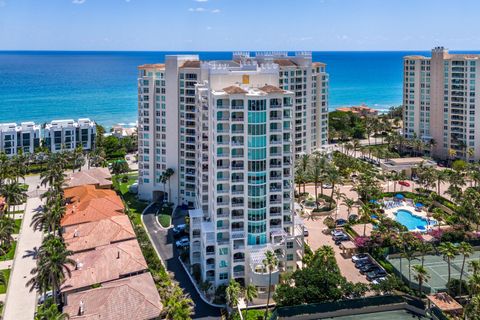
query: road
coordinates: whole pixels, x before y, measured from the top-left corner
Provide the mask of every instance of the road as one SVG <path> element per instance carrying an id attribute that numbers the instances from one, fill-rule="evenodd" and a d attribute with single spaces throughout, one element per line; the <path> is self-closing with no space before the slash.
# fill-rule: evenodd
<path id="1" fill-rule="evenodd" d="M 178 252 L 174 249 L 172 232 L 171 229 L 167 230 L 164 229 L 159 226 L 155 217 L 155 213 L 157 209 L 155 206 L 151 206 L 144 212 L 143 221 L 150 236 L 156 248 L 165 264 L 168 271 L 172 273 L 174 278 L 179 284 L 185 292 L 189 294 L 195 304 L 193 318 L 196 319 L 208 320 L 219 319 L 221 314 L 219 308 L 213 307 L 203 301 L 199 295 L 183 267 L 178 260 Z M 181 221 L 183 223 L 183 215 L 174 215 L 174 223 Z"/>

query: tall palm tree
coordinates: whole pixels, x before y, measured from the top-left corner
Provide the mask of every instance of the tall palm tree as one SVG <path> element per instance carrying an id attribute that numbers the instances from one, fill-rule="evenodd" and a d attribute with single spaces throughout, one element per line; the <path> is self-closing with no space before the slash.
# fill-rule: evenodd
<path id="1" fill-rule="evenodd" d="M 333 202 L 335 190 L 335 186 L 339 183 L 341 182 L 341 177 L 340 173 L 337 168 L 333 165 L 329 165 L 326 171 L 326 181 L 330 184 L 332 189 L 330 198 L 331 200 L 329 204 L 329 208 L 331 209 L 333 205 Z"/>
<path id="2" fill-rule="evenodd" d="M 228 286 L 225 291 L 226 295 L 226 299 L 228 306 L 232 309 L 232 313 L 234 313 L 235 308 L 238 304 L 241 293 L 241 287 L 239 283 L 233 279 L 231 279 Z"/>
<path id="3" fill-rule="evenodd" d="M 336 202 L 335 220 L 337 219 L 339 206 L 340 206 L 339 201 L 341 199 L 345 199 L 346 195 L 345 193 L 341 192 L 340 188 L 336 187 L 334 188 L 336 189 L 332 189 L 333 193 L 332 197 L 333 197 L 334 194 Z M 332 202 L 333 202 L 333 198 L 332 198 Z"/>
<path id="4" fill-rule="evenodd" d="M 252 303 L 254 299 L 258 297 L 258 292 L 257 287 L 252 284 L 248 284 L 244 290 L 244 295 L 246 303 L 245 319 L 248 319 L 248 309 L 249 303 Z"/>
<path id="5" fill-rule="evenodd" d="M 314 182 L 315 188 L 315 196 L 316 206 L 318 210 L 318 184 L 322 185 L 321 186 L 321 192 L 323 196 L 323 184 L 326 165 L 327 164 L 326 157 L 322 154 L 318 153 L 314 155 L 310 164 L 309 172 L 311 177 Z"/>
<path id="6" fill-rule="evenodd" d="M 342 205 L 344 205 L 347 209 L 347 218 L 349 218 L 351 214 L 351 212 L 353 208 L 356 204 L 357 202 L 354 200 L 345 196 L 343 199 Z"/>
<path id="7" fill-rule="evenodd" d="M 9 250 L 7 250 L 10 246 L 13 240 L 12 234 L 14 233 L 15 227 L 15 221 L 12 219 L 7 217 L 4 217 L 0 218 L 0 247 L 5 254 Z"/>
<path id="8" fill-rule="evenodd" d="M 415 265 L 414 264 L 413 269 L 415 273 L 414 278 L 417 282 L 418 281 L 420 296 L 422 293 L 422 286 L 424 282 L 428 282 L 428 279 L 430 279 L 430 276 L 425 268 L 426 267 L 424 267 L 420 265 Z"/>
<path id="9" fill-rule="evenodd" d="M 302 175 L 305 179 L 303 179 L 303 191 L 305 194 L 305 185 L 307 181 L 308 173 L 310 162 L 310 158 L 312 157 L 308 154 L 302 154 L 297 160 L 296 166 L 297 170 L 297 174 L 298 174 Z"/>
<path id="10" fill-rule="evenodd" d="M 36 267 L 32 269 L 31 273 L 33 276 L 25 285 L 30 287 L 30 292 L 37 288 L 42 295 L 51 287 L 53 295 L 56 303 L 58 298 L 57 294 L 66 276 L 71 278 L 71 267 L 75 266 L 75 261 L 68 257 L 73 254 L 71 251 L 67 250 L 61 238 L 51 235 L 47 235 L 44 240 L 40 248 Z"/>
<path id="11" fill-rule="evenodd" d="M 458 253 L 458 251 L 457 247 L 450 242 L 442 242 L 438 247 L 439 251 L 447 261 L 448 267 L 448 281 L 446 282 L 450 282 L 451 278 L 451 263 L 455 258 Z"/>
<path id="12" fill-rule="evenodd" d="M 466 259 L 471 256 L 474 252 L 472 245 L 466 242 L 461 242 L 459 246 L 458 247 L 458 251 L 463 257 L 461 271 L 459 279 L 459 294 L 461 294 L 462 290 L 462 278 L 463 276 Z"/>
<path id="13" fill-rule="evenodd" d="M 34 214 L 30 226 L 34 228 L 34 230 L 40 230 L 47 233 L 57 234 L 58 235 L 60 231 L 60 223 L 65 213 L 65 207 L 58 201 L 52 203 L 48 203 L 43 206 L 42 210 Z"/>
<path id="14" fill-rule="evenodd" d="M 440 192 L 441 184 L 447 182 L 448 180 L 448 172 L 445 170 L 437 170 L 435 171 L 435 175 L 437 182 L 437 194 L 441 195 L 440 194 Z"/>
<path id="15" fill-rule="evenodd" d="M 277 268 L 279 261 L 277 257 L 273 251 L 268 250 L 265 254 L 265 259 L 263 260 L 263 264 L 269 274 L 269 283 L 268 290 L 267 301 L 264 319 L 266 320 L 268 316 L 269 306 L 270 300 L 271 290 L 272 272 Z"/>
<path id="16" fill-rule="evenodd" d="M 171 186 L 170 182 L 172 175 L 173 177 L 174 171 L 172 168 L 167 168 L 165 172 L 165 177 L 168 182 L 169 188 L 168 199 L 169 197 L 169 202 L 171 202 Z"/>
<path id="17" fill-rule="evenodd" d="M 5 182 L 12 177 L 12 168 L 10 160 L 6 154 L 4 152 L 0 152 L 0 189 L 1 189 Z"/>
<path id="18" fill-rule="evenodd" d="M 2 190 L 0 190 L 0 194 L 4 196 L 7 207 L 7 214 L 12 212 L 12 208 L 14 209 L 16 205 L 18 205 L 26 201 L 27 195 L 25 190 L 19 182 L 13 181 L 3 186 Z"/>

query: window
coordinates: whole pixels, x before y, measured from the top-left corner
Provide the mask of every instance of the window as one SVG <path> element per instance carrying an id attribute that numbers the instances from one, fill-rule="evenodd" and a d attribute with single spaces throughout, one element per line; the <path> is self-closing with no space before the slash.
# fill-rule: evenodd
<path id="1" fill-rule="evenodd" d="M 228 253 L 228 248 L 220 248 L 219 251 L 219 255 L 227 255 Z"/>
<path id="2" fill-rule="evenodd" d="M 287 249 L 292 249 L 293 247 L 293 242 L 289 241 L 291 242 L 287 242 Z"/>
<path id="3" fill-rule="evenodd" d="M 287 254 L 287 261 L 293 261 L 293 254 Z"/>
<path id="4" fill-rule="evenodd" d="M 228 278 L 228 273 L 220 273 L 219 276 L 219 280 L 227 280 Z"/>
<path id="5" fill-rule="evenodd" d="M 219 264 L 220 269 L 221 268 L 225 268 L 229 266 L 228 265 L 226 261 L 225 260 L 221 260 Z"/>

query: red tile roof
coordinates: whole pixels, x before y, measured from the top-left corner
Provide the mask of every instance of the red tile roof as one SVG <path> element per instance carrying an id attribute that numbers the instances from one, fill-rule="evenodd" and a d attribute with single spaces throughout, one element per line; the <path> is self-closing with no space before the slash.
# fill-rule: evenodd
<path id="1" fill-rule="evenodd" d="M 64 192 L 64 196 L 67 201 L 65 216 L 62 219 L 61 226 L 66 226 L 83 223 L 95 221 L 123 214 L 124 208 L 122 201 L 113 190 L 97 189 L 92 185 L 85 185 L 67 189 Z"/>
<path id="2" fill-rule="evenodd" d="M 286 92 L 282 89 L 272 85 L 266 85 L 260 88 L 259 89 L 264 92 L 269 93 L 282 93 Z"/>
<path id="3" fill-rule="evenodd" d="M 189 60 L 185 61 L 183 65 L 182 64 L 181 68 L 200 68 L 200 61 L 196 61 Z"/>
<path id="4" fill-rule="evenodd" d="M 65 280 L 61 288 L 61 292 L 67 292 L 84 288 L 97 284 L 111 281 L 136 273 L 141 273 L 147 270 L 148 266 L 143 256 L 137 240 L 135 239 L 98 247 L 94 250 L 77 253 L 70 257 L 76 262 L 76 267 L 71 269 L 71 277 Z"/>
<path id="5" fill-rule="evenodd" d="M 129 219 L 126 215 L 119 215 L 97 221 L 73 225 L 64 228 L 62 235 L 65 241 L 68 250 L 75 252 L 90 250 L 102 246 L 121 241 L 135 239 L 136 236 Z"/>
<path id="6" fill-rule="evenodd" d="M 247 91 L 237 86 L 231 86 L 227 87 L 222 89 L 222 90 L 229 94 L 243 94 L 247 93 Z"/>
<path id="7" fill-rule="evenodd" d="M 142 274 L 118 280 L 103 284 L 100 288 L 93 289 L 66 295 L 66 304 L 62 310 L 69 315 L 71 320 L 140 320 L 158 318 L 162 310 L 162 304 L 150 272 Z M 83 314 L 79 313 L 81 304 L 83 310 Z"/>
<path id="8" fill-rule="evenodd" d="M 108 168 L 94 168 L 87 170 L 79 171 L 70 175 L 66 183 L 68 188 L 85 185 L 95 185 L 102 188 L 110 187 L 112 186 L 111 175 Z"/>

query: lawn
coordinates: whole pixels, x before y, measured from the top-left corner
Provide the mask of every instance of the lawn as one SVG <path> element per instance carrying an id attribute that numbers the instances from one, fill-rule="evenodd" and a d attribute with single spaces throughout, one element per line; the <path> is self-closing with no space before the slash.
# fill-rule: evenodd
<path id="1" fill-rule="evenodd" d="M 247 310 L 242 310 L 243 319 L 246 320 L 257 320 L 264 319 L 265 311 L 264 309 L 252 309 L 247 311 L 249 312 L 247 314 L 246 311 Z M 238 313 L 235 313 L 234 317 L 232 318 L 235 320 L 240 320 L 240 317 Z M 270 319 L 271 313 L 270 311 L 266 319 Z M 248 316 L 246 318 L 245 314 L 246 315 Z"/>
<path id="2" fill-rule="evenodd" d="M 13 233 L 15 234 L 19 234 L 22 221 L 22 219 L 15 219 L 15 228 Z"/>
<path id="3" fill-rule="evenodd" d="M 4 273 L 6 282 L 5 285 L 1 284 L 0 287 L 0 294 L 5 294 L 8 286 L 9 279 L 10 277 L 11 269 L 3 269 L 5 270 L 0 270 L 0 272 Z"/>
<path id="4" fill-rule="evenodd" d="M 160 214 L 158 217 L 159 222 L 162 227 L 166 228 L 170 227 L 171 223 L 171 216 L 164 214 Z"/>
<path id="5" fill-rule="evenodd" d="M 122 182 L 121 178 L 125 174 L 114 176 L 112 180 L 115 189 L 120 194 L 129 210 L 131 216 L 132 222 L 136 225 L 141 225 L 141 214 L 146 207 L 147 207 L 148 203 L 143 201 L 138 200 L 134 194 L 130 193 L 128 189 L 133 183 L 137 182 L 138 178 L 138 174 L 136 173 L 126 174 L 128 177 L 128 182 Z"/>
<path id="6" fill-rule="evenodd" d="M 12 260 L 14 256 L 16 247 L 16 241 L 13 241 L 11 246 L 9 250 L 6 254 L 7 255 L 0 255 L 0 261 L 3 261 Z"/>

